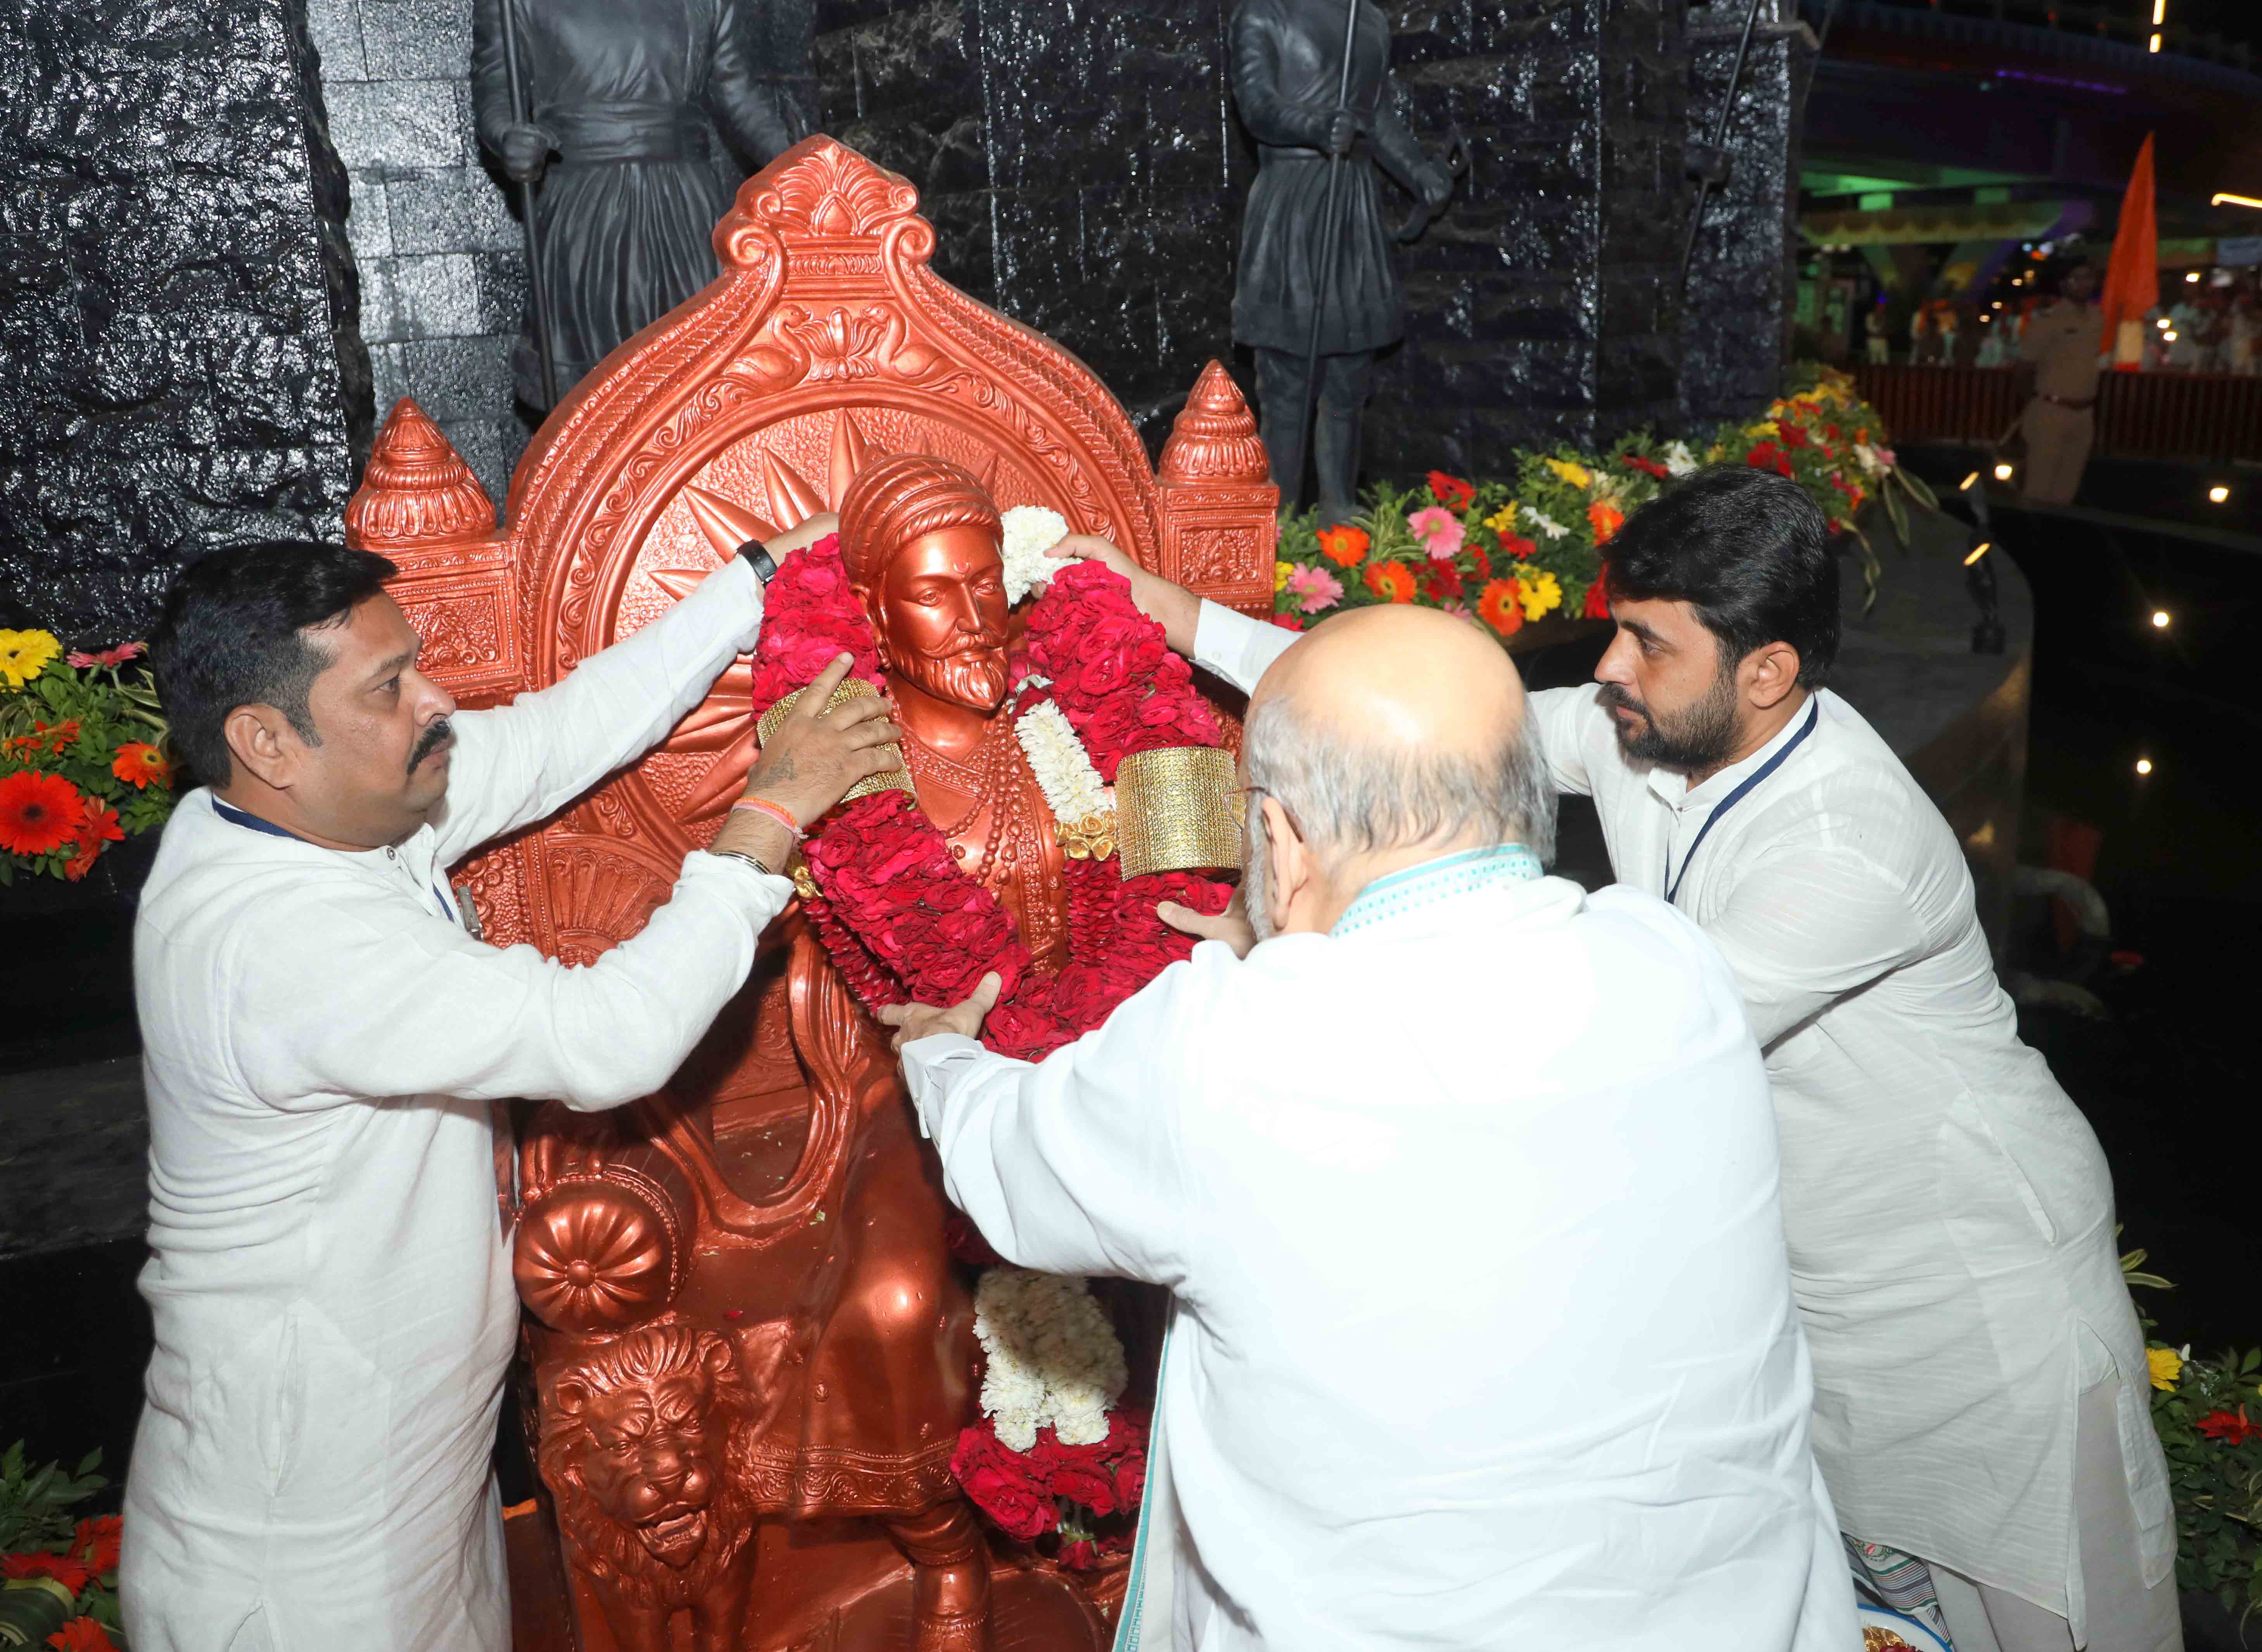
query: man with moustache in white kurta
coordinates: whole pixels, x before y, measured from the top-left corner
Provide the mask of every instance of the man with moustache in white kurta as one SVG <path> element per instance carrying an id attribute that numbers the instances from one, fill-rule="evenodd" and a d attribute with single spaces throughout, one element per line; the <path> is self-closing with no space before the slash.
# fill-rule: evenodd
<path id="1" fill-rule="evenodd" d="M 2165 1464 L 2150 1419 L 2143 1338 L 2117 1262 L 2110 1172 L 2089 1125 L 2017 1032 L 2014 1008 L 1997 981 L 1960 846 L 1937 809 L 1856 710 L 1822 685 L 1838 644 L 1839 574 L 1820 512 L 1795 483 L 1771 473 L 1726 465 L 1693 476 L 1632 515 L 1610 545 L 1610 594 L 1617 634 L 1589 686 L 1531 696 L 1557 785 L 1595 798 L 1617 876 L 1694 918 L 1725 955 L 1765 1054 L 1782 1135 L 1783 1223 L 1816 1374 L 1815 1449 L 1847 1533 L 1927 1561 L 1958 1652 L 2176 1652 L 2181 1644 Z M 1179 649 L 1229 682 L 1250 685 L 1296 638 L 1141 574 L 1134 593 Z M 1063 552 L 1128 559 L 1082 539 Z M 1222 921 L 1187 914 L 1182 927 L 1208 934 Z"/>
<path id="2" fill-rule="evenodd" d="M 583 969 L 477 940 L 445 869 L 480 842 L 540 820 L 659 741 L 757 634 L 768 558 L 832 529 L 825 518 L 732 561 L 672 611 L 545 689 L 495 710 L 463 712 L 417 666 L 419 638 L 380 584 L 394 569 L 384 558 L 315 543 L 216 551 L 180 576 L 153 652 L 176 750 L 206 783 L 181 797 L 140 903 L 134 957 L 151 1133 L 151 1259 L 140 1278 L 156 1337 L 127 1484 L 121 1579 L 126 1630 L 137 1652 L 503 1652 L 510 1634 L 500 1520 L 488 1465 L 519 1310 L 496 1210 L 490 1103 L 525 1096 L 607 1109 L 658 1089 L 748 976 L 760 931 L 789 901 L 791 833 L 895 757 L 880 704 L 787 719 L 710 849 L 688 853 L 673 894 L 639 934 Z M 823 706 L 845 654 L 802 704 Z"/>

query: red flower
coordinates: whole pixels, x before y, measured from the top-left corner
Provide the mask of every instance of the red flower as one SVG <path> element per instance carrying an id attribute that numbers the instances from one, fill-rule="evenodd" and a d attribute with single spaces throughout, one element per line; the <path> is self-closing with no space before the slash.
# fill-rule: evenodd
<path id="1" fill-rule="evenodd" d="M 101 1625 L 92 1617 L 83 1615 L 71 1620 L 48 1637 L 46 1644 L 62 1652 L 117 1652 L 117 1648 Z"/>
<path id="2" fill-rule="evenodd" d="M 69 1555 L 47 1553 L 0 1555 L 0 1576 L 13 1580 L 50 1577 L 76 1596 L 95 1575 L 87 1562 Z"/>
<path id="3" fill-rule="evenodd" d="M 1778 434 L 1784 447 L 1788 449 L 1797 449 L 1811 444 L 1805 430 L 1792 420 L 1785 419 L 1778 422 Z"/>
<path id="4" fill-rule="evenodd" d="M 997 1439 L 991 1425 L 964 1428 L 951 1461 L 952 1471 L 970 1500 L 1011 1536 L 1024 1541 L 1032 1540 L 1057 1526 L 1057 1509 L 1048 1485 L 1042 1481 L 1043 1463 L 1028 1454 L 1012 1452 Z"/>
<path id="5" fill-rule="evenodd" d="M 1371 565 L 1365 577 L 1365 583 L 1374 595 L 1394 603 L 1411 602 L 1416 592 L 1414 575 L 1402 565 L 1394 561 L 1384 561 Z"/>
<path id="6" fill-rule="evenodd" d="M 1511 559 L 1516 561 L 1528 561 L 1537 552 L 1536 543 L 1531 539 L 1510 534 L 1502 534 L 1501 537 L 1503 552 Z"/>
<path id="7" fill-rule="evenodd" d="M 104 1515 L 78 1520 L 70 1554 L 88 1562 L 95 1574 L 102 1576 L 117 1569 L 119 1561 L 123 1519 L 117 1515 Z"/>
<path id="8" fill-rule="evenodd" d="M 1459 598 L 1464 592 L 1464 579 L 1452 563 L 1432 560 L 1422 572 L 1421 582 L 1423 594 L 1433 601 L 1440 602 Z"/>
<path id="9" fill-rule="evenodd" d="M 65 866 L 65 876 L 71 881 L 79 881 L 90 870 L 107 841 L 123 841 L 125 834 L 115 812 L 94 797 L 82 798 L 84 818 L 77 836 L 77 851 Z"/>
<path id="10" fill-rule="evenodd" d="M 112 772 L 119 779 L 142 790 L 152 783 L 169 786 L 172 777 L 172 767 L 157 748 L 147 743 L 135 741 L 121 745 L 112 761 Z"/>
<path id="11" fill-rule="evenodd" d="M 1747 453 L 1747 463 L 1752 468 L 1774 469 L 1787 478 L 1793 475 L 1792 465 L 1787 455 L 1774 442 L 1761 442 Z"/>
<path id="12" fill-rule="evenodd" d="M 1466 542 L 1466 548 L 1473 566 L 1474 577 L 1480 580 L 1488 580 L 1492 575 L 1492 566 L 1489 556 L 1475 540 L 1472 539 Z"/>
<path id="13" fill-rule="evenodd" d="M 2218 1410 L 2198 1420 L 2194 1425 L 2199 1431 L 2233 1446 L 2242 1446 L 2251 1438 L 2262 1432 L 2262 1425 L 2248 1420 L 2245 1405 L 2242 1404 L 2236 1414 Z"/>
<path id="14" fill-rule="evenodd" d="M 47 855 L 75 840 L 83 821 L 83 802 L 76 790 L 61 776 L 25 770 L 0 778 L 0 849 L 27 856 Z"/>
<path id="15" fill-rule="evenodd" d="M 1293 632 L 1303 632 L 1307 628 L 1306 622 L 1296 615 L 1283 613 L 1276 613 L 1270 617 L 1270 624 Z"/>
<path id="16" fill-rule="evenodd" d="M 1588 588 L 1582 610 L 1582 617 L 1588 618 L 1608 619 L 1610 616 L 1606 584 L 1607 563 L 1598 568 L 1596 579 Z"/>
<path id="17" fill-rule="evenodd" d="M 1447 509 L 1458 512 L 1465 510 L 1473 502 L 1475 490 L 1468 482 L 1437 471 L 1428 472 L 1427 480 L 1434 497 Z"/>
<path id="18" fill-rule="evenodd" d="M 75 668 L 116 667 L 138 657 L 146 651 L 146 645 L 140 642 L 128 642 L 107 650 L 94 652 L 75 651 L 67 655 L 67 663 Z"/>
<path id="19" fill-rule="evenodd" d="M 1668 467 L 1656 461 L 1637 454 L 1622 454 L 1622 462 L 1627 465 L 1660 480 L 1668 480 L 1670 474 Z"/>

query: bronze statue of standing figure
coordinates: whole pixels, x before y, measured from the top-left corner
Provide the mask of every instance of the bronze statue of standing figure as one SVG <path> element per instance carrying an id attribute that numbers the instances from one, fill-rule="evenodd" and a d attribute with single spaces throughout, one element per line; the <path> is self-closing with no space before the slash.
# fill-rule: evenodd
<path id="1" fill-rule="evenodd" d="M 746 55 L 738 0 L 475 0 L 472 76 L 479 140 L 515 182 L 544 181 L 533 198 L 542 288 L 546 290 L 556 391 L 560 397 L 623 341 L 704 288 L 719 272 L 711 234 L 731 199 L 710 154 L 709 119 L 752 165 L 765 165 L 803 135 L 803 117 Z M 536 319 L 529 306 L 529 327 L 514 356 L 515 390 L 529 405 L 546 410 Z M 516 99 L 505 43 L 516 47 Z"/>
<path id="2" fill-rule="evenodd" d="M 1315 425 L 1315 455 L 1322 519 L 1338 522 L 1353 513 L 1361 419 L 1373 353 L 1404 335 L 1404 309 L 1376 164 L 1433 211 L 1450 197 L 1452 175 L 1430 161 L 1392 107 L 1389 21 L 1373 0 L 1239 0 L 1230 20 L 1231 78 L 1240 116 L 1260 146 L 1260 167 L 1246 205 L 1233 312 L 1234 339 L 1256 350 L 1261 431 L 1284 510 L 1293 508 L 1302 485 L 1307 422 Z M 1318 305 L 1316 372 L 1307 370 Z M 1345 37 L 1353 43 L 1345 76 Z M 1355 26 L 1344 5 L 1357 6 Z"/>

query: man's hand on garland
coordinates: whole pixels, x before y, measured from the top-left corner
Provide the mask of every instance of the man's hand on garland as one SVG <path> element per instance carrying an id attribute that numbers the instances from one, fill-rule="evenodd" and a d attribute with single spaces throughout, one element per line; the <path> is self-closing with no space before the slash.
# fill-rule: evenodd
<path id="1" fill-rule="evenodd" d="M 1225 911 L 1212 917 L 1175 902 L 1163 901 L 1155 908 L 1161 920 L 1172 928 L 1201 940 L 1218 940 L 1230 947 L 1237 957 L 1246 958 L 1256 942 L 1255 932 L 1248 919 L 1242 892 L 1236 890 Z"/>
<path id="2" fill-rule="evenodd" d="M 1192 658 L 1199 616 L 1200 599 L 1190 591 L 1141 567 L 1131 556 L 1101 537 L 1071 532 L 1046 553 L 1059 560 L 1097 560 L 1124 577 L 1130 585 L 1133 602 L 1142 614 L 1163 626 L 1168 645 L 1175 653 Z"/>
<path id="3" fill-rule="evenodd" d="M 985 974 L 972 994 L 956 1005 L 944 1008 L 916 1003 L 881 1006 L 876 1013 L 880 1022 L 897 1028 L 892 1048 L 900 1052 L 906 1044 L 930 1036 L 948 1033 L 978 1039 L 986 1017 L 998 1001 L 1001 985 L 1000 976 L 994 972 Z"/>

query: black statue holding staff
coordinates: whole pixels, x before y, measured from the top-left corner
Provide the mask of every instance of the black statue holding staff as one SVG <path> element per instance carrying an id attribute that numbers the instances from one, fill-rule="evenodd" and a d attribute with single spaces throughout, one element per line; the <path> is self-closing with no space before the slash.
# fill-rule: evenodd
<path id="1" fill-rule="evenodd" d="M 729 206 L 728 192 L 708 153 L 708 117 L 754 165 L 765 164 L 801 136 L 802 118 L 790 101 L 760 79 L 742 47 L 738 0 L 475 0 L 472 74 L 479 137 L 515 182 L 549 176 L 535 198 L 540 284 L 547 300 L 546 329 L 560 395 L 625 339 L 706 286 L 719 273 L 710 234 Z M 516 393 L 533 407 L 548 408 L 536 335 L 522 336 L 513 360 Z M 506 40 L 515 47 L 522 105 L 514 98 Z M 515 7 L 506 30 L 502 6 Z"/>
<path id="2" fill-rule="evenodd" d="M 1234 93 L 1243 119 L 1260 146 L 1260 168 L 1246 206 L 1233 314 L 1234 338 L 1256 350 L 1261 433 L 1285 509 L 1292 508 L 1301 485 L 1307 417 L 1316 399 L 1315 456 L 1322 519 L 1331 523 L 1352 515 L 1360 424 L 1374 352 L 1404 335 L 1404 310 L 1375 163 L 1431 210 L 1452 192 L 1451 174 L 1430 162 L 1391 106 L 1389 23 L 1374 0 L 1239 0 L 1229 24 Z M 1318 350 L 1315 371 L 1307 373 L 1316 299 Z"/>

